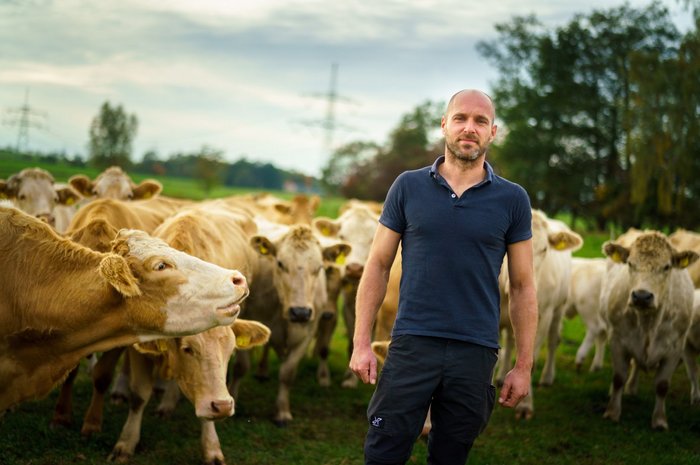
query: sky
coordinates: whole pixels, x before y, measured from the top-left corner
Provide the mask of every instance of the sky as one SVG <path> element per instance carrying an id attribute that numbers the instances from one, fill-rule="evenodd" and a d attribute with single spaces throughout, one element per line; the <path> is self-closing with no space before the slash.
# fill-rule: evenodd
<path id="1" fill-rule="evenodd" d="M 496 2 L 467 2 L 460 0 L 147 0 L 0 0 L 0 147 L 15 147 L 21 142 L 19 121 L 25 102 L 29 109 L 27 149 L 86 156 L 90 125 L 105 101 L 137 116 L 139 123 L 133 146 L 134 161 L 153 150 L 163 159 L 175 153 L 195 153 L 205 147 L 221 151 L 227 161 L 245 158 L 318 177 L 333 149 L 351 141 L 364 140 L 384 144 L 403 116 L 425 101 L 444 102 L 460 88 L 477 88 L 488 92 L 497 77 L 496 70 L 475 50 L 477 41 L 497 39 L 495 24 L 508 23 L 513 17 L 533 14 L 551 29 L 567 24 L 576 14 L 608 9 L 624 3 L 616 0 L 500 0 Z M 690 15 L 677 0 L 663 0 L 681 30 L 690 24 Z M 629 0 L 630 7 L 646 7 L 651 0 Z M 330 83 L 335 66 L 335 85 Z"/>

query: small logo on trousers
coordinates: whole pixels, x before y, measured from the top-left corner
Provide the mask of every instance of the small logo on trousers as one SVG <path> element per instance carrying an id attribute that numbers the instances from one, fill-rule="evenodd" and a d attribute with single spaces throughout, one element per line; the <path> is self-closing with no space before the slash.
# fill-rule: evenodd
<path id="1" fill-rule="evenodd" d="M 376 416 L 372 416 L 371 421 L 372 426 L 376 428 L 382 428 L 383 426 L 383 418 Z"/>

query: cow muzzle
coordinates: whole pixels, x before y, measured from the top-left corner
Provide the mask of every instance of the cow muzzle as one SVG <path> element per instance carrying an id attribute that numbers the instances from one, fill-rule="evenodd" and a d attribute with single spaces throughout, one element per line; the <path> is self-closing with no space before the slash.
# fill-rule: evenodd
<path id="1" fill-rule="evenodd" d="M 648 291 L 641 289 L 643 290 L 636 290 L 632 291 L 631 296 L 631 301 L 634 307 L 641 309 L 648 309 L 653 308 L 654 304 L 654 294 Z"/>
<path id="2" fill-rule="evenodd" d="M 40 214 L 36 215 L 37 218 L 43 222 L 53 227 L 55 227 L 55 218 L 52 214 L 48 213 L 42 213 L 44 214 Z"/>
<path id="3" fill-rule="evenodd" d="M 197 416 L 209 420 L 216 420 L 231 417 L 234 413 L 234 401 L 231 397 L 227 399 L 216 399 L 209 402 L 204 412 L 197 412 Z"/>
<path id="4" fill-rule="evenodd" d="M 312 314 L 312 309 L 308 307 L 291 307 L 288 309 L 289 319 L 290 321 L 296 323 L 305 323 L 310 321 Z"/>
<path id="5" fill-rule="evenodd" d="M 363 264 L 357 263 L 350 263 L 346 265 L 345 272 L 346 277 L 354 279 L 360 279 L 362 275 L 364 267 Z"/>

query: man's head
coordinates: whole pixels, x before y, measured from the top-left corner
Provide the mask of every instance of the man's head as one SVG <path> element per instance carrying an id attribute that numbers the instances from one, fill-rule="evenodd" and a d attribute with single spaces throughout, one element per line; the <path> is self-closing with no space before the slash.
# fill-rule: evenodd
<path id="1" fill-rule="evenodd" d="M 484 156 L 497 131 L 495 123 L 495 107 L 490 97 L 481 91 L 470 89 L 465 89 L 454 94 L 448 104 L 442 119 L 441 126 L 445 139 L 445 156 L 454 158 L 466 163 L 472 163 Z"/>

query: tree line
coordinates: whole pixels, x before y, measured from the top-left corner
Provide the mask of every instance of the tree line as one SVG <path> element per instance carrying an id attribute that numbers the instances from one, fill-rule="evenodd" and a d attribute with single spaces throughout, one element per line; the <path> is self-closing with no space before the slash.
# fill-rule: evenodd
<path id="1" fill-rule="evenodd" d="M 690 30 L 682 34 L 672 21 L 668 9 L 656 3 L 636 10 L 628 5 L 577 15 L 562 27 L 546 28 L 535 16 L 517 17 L 496 26 L 497 39 L 479 42 L 476 50 L 498 70 L 499 77 L 488 91 L 495 102 L 500 135 L 487 156 L 498 173 L 522 185 L 530 193 L 532 204 L 550 214 L 567 213 L 574 219 L 583 219 L 602 230 L 608 227 L 697 228 L 700 224 L 700 210 L 697 206 L 700 190 L 700 2 L 683 2 L 693 13 L 694 23 Z M 322 184 L 348 197 L 382 200 L 393 179 L 402 171 L 430 164 L 443 150 L 443 141 L 435 136 L 445 103 L 425 102 L 403 117 L 384 145 L 363 141 L 355 141 L 335 150 L 323 171 Z"/>

